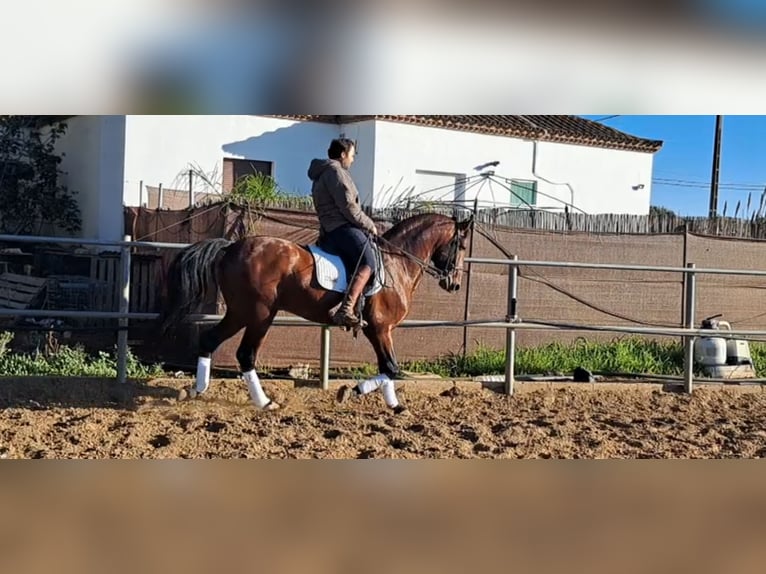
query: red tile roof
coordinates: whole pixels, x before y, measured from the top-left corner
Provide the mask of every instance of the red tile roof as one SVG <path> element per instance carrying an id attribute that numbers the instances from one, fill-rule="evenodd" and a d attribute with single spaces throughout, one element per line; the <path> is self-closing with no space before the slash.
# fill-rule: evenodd
<path id="1" fill-rule="evenodd" d="M 596 122 L 578 116 L 564 115 L 367 115 L 283 115 L 279 116 L 307 121 L 341 124 L 345 124 L 373 119 L 495 135 L 614 149 L 647 152 L 656 152 L 663 146 L 663 141 L 642 138 L 628 134 Z"/>

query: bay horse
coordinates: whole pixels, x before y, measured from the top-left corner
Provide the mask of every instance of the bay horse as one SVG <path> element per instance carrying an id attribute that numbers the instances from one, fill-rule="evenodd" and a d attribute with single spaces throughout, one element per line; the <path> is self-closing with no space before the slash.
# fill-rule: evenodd
<path id="1" fill-rule="evenodd" d="M 331 310 L 342 301 L 343 293 L 321 288 L 316 279 L 314 258 L 307 246 L 277 237 L 253 235 L 234 241 L 222 238 L 202 240 L 181 250 L 172 261 L 168 271 L 167 300 L 159 320 L 161 334 L 178 323 L 218 287 L 226 304 L 226 312 L 221 321 L 201 334 L 199 341 L 196 385 L 186 392 L 193 397 L 206 391 L 209 385 L 211 356 L 221 343 L 245 328 L 236 356 L 243 379 L 247 382 L 251 398 L 259 409 L 280 408 L 263 392 L 255 367 L 258 352 L 278 311 L 283 310 L 313 322 L 332 325 Z M 381 389 L 387 406 L 397 412 L 404 410 L 396 398 L 393 380 L 399 372 L 391 333 L 408 315 L 415 291 L 425 272 L 438 278 L 440 287 L 449 292 L 457 291 L 461 284 L 467 237 L 472 218 L 462 221 L 445 215 L 429 213 L 415 215 L 402 220 L 376 239 L 385 269 L 385 285 L 364 300 L 363 317 L 367 324 L 362 331 L 376 353 L 379 375 L 360 383 L 354 390 L 359 395 Z"/>

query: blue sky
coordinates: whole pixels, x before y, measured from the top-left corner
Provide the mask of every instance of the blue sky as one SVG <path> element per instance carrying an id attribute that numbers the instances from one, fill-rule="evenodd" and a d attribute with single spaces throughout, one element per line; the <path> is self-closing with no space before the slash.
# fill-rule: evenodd
<path id="1" fill-rule="evenodd" d="M 624 115 L 601 120 L 603 124 L 633 135 L 664 141 L 663 148 L 655 154 L 651 204 L 668 208 L 680 215 L 707 216 L 709 204 L 715 125 L 715 116 L 636 116 Z M 727 205 L 726 215 L 733 215 L 738 201 L 741 202 L 739 216 L 745 213 L 749 192 L 751 195 L 751 213 L 758 209 L 766 183 L 766 116 L 727 116 L 723 117 L 720 167 L 718 212 L 722 215 L 725 201 Z M 608 118 L 608 115 L 595 116 L 584 116 L 590 119 Z"/>

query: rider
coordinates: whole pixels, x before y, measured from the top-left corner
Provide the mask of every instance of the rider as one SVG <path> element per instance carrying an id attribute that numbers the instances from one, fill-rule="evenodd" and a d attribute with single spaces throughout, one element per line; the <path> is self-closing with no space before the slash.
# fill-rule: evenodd
<path id="1" fill-rule="evenodd" d="M 357 327 L 363 319 L 356 316 L 354 309 L 361 294 L 372 275 L 375 264 L 375 257 L 370 245 L 370 235 L 377 236 L 378 232 L 373 221 L 361 209 L 357 189 L 348 170 L 354 161 L 357 148 L 353 140 L 341 138 L 332 140 L 328 150 L 328 160 L 313 159 L 307 173 L 312 182 L 312 198 L 320 225 L 320 242 L 325 249 L 340 256 L 347 271 L 347 276 L 352 278 L 342 304 L 333 317 L 333 323 L 349 327 Z"/>

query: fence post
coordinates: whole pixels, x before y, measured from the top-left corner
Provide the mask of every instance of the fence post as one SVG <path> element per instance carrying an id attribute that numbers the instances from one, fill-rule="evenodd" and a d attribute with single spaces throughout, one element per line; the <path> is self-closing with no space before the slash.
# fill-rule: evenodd
<path id="1" fill-rule="evenodd" d="M 471 281 L 472 263 L 468 262 L 465 275 L 465 299 L 463 320 L 466 324 L 470 317 L 470 299 Z M 476 237 L 475 231 L 478 205 L 478 198 L 474 203 L 473 217 L 471 225 L 470 243 L 468 257 L 469 259 L 473 257 Z M 463 357 L 467 356 L 468 336 L 468 326 L 464 323 L 463 330 Z"/>
<path id="2" fill-rule="evenodd" d="M 686 300 L 685 300 L 687 289 L 687 273 L 682 273 L 682 279 L 681 284 L 682 288 L 681 293 L 681 324 L 686 326 Z M 689 235 L 688 228 L 688 224 L 684 222 L 683 241 L 682 266 L 686 268 L 688 265 L 688 241 Z"/>
<path id="3" fill-rule="evenodd" d="M 320 361 L 320 382 L 322 390 L 329 390 L 329 374 L 330 352 L 331 335 L 330 326 L 324 324 L 321 328 L 321 338 Z"/>
<path id="4" fill-rule="evenodd" d="M 194 206 L 195 200 L 193 188 L 193 170 L 190 169 L 188 173 L 189 185 L 189 207 L 191 208 Z"/>
<path id="5" fill-rule="evenodd" d="M 163 200 L 163 187 L 161 182 L 158 187 L 158 210 L 162 210 Z"/>
<path id="6" fill-rule="evenodd" d="M 686 286 L 685 327 L 690 329 L 694 327 L 696 279 L 695 273 L 689 271 L 686 275 Z M 693 363 L 694 359 L 693 352 L 695 337 L 691 336 L 684 336 L 685 351 L 684 356 L 684 388 L 685 392 L 691 394 L 693 389 Z M 694 269 L 696 264 L 687 262 L 686 267 L 689 269 Z"/>
<path id="7" fill-rule="evenodd" d="M 121 248 L 121 267 L 119 276 L 120 280 L 121 292 L 119 308 L 119 313 L 128 313 L 130 302 L 130 280 L 131 260 L 130 247 L 126 245 Z M 127 379 L 128 329 L 128 318 L 121 318 L 117 321 L 120 328 L 117 337 L 117 379 L 118 383 L 125 383 Z M 127 242 L 131 241 L 131 235 L 125 235 L 123 240 Z"/>
<path id="8" fill-rule="evenodd" d="M 510 396 L 514 394 L 515 350 L 515 340 L 516 334 L 514 328 L 508 328 L 506 332 L 506 354 L 505 377 L 505 393 Z M 506 321 L 511 322 L 515 321 L 517 317 L 516 311 L 517 303 L 517 289 L 518 269 L 517 265 L 513 264 L 509 266 L 508 295 Z M 512 260 L 517 261 L 519 256 L 513 255 Z"/>

